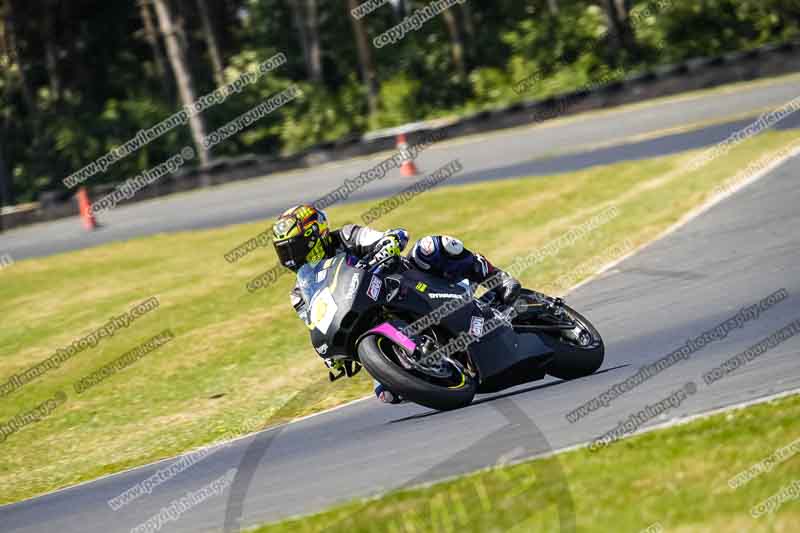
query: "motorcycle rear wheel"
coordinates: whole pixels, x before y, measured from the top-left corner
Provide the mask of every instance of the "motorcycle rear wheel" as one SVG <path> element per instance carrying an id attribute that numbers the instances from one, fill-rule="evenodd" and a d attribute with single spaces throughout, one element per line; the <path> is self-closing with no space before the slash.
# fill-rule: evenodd
<path id="1" fill-rule="evenodd" d="M 571 342 L 561 335 L 545 333 L 540 334 L 541 339 L 555 351 L 553 359 L 546 369 L 547 373 L 557 378 L 565 380 L 573 380 L 593 374 L 600 368 L 604 360 L 604 343 L 599 333 L 588 319 L 567 305 L 562 303 L 562 310 L 583 330 L 591 337 L 586 346 L 582 346 L 575 342 Z M 521 298 L 527 298 L 534 302 L 538 300 L 537 293 L 523 289 Z"/>

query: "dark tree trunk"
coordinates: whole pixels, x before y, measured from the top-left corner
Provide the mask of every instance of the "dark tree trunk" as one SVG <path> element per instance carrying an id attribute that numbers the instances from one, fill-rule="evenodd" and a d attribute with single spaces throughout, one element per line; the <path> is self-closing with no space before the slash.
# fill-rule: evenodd
<path id="1" fill-rule="evenodd" d="M 210 17 L 206 0 L 197 0 L 197 3 L 203 28 L 203 34 L 206 44 L 211 62 L 215 82 L 218 88 L 225 85 L 223 62 L 217 40 L 215 30 Z"/>
<path id="2" fill-rule="evenodd" d="M 31 116 L 36 115 L 37 112 L 36 103 L 31 87 L 27 79 L 26 70 L 26 65 L 21 57 L 18 44 L 16 20 L 15 15 L 15 4 L 14 0 L 6 0 L 5 17 L 5 25 L 7 45 L 10 61 L 16 65 L 19 78 L 20 90 L 27 109 Z"/>
<path id="3" fill-rule="evenodd" d="M 310 78 L 310 55 L 308 39 L 306 28 L 306 24 L 302 6 L 302 0 L 287 0 L 291 9 L 293 22 L 301 47 L 304 63 Z"/>
<path id="4" fill-rule="evenodd" d="M 357 20 L 349 14 L 358 6 L 358 0 L 346 0 L 347 4 L 347 16 L 350 18 L 357 47 L 359 62 L 362 78 L 367 90 L 368 104 L 371 116 L 378 112 L 379 104 L 377 73 L 372 54 L 371 44 L 368 38 L 366 29 L 363 23 L 363 19 Z"/>
<path id="5" fill-rule="evenodd" d="M 52 0 L 48 0 L 45 4 L 44 15 L 45 35 L 43 36 L 45 53 L 45 64 L 47 72 L 50 89 L 55 99 L 60 101 L 62 90 L 62 84 L 59 72 L 58 46 L 56 36 L 56 22 L 54 18 L 56 14 L 57 4 Z"/>
<path id="6" fill-rule="evenodd" d="M 166 59 L 161 45 L 159 41 L 150 6 L 151 0 L 139 0 L 138 4 L 142 21 L 144 38 L 151 49 L 155 64 L 157 76 L 161 82 L 162 93 L 166 101 L 172 100 L 172 78 L 166 66 Z"/>
<path id="7" fill-rule="evenodd" d="M 76 88 L 86 87 L 91 85 L 92 74 L 88 71 L 81 48 L 83 38 L 80 32 L 74 33 L 69 32 L 67 37 L 61 41 L 62 46 L 66 48 L 65 58 L 62 60 L 62 64 L 68 64 L 68 74 L 64 81 L 64 88 Z M 74 20 L 80 17 L 79 13 L 82 6 L 78 5 L 74 2 L 62 2 L 61 5 L 63 20 Z"/>
<path id="8" fill-rule="evenodd" d="M 7 205 L 12 205 L 13 200 L 10 193 L 10 185 L 11 185 L 5 162 L 3 155 L 3 147 L 0 143 L 0 212 L 2 212 L 2 208 Z M 0 232 L 3 232 L 3 219 L 0 213 Z"/>
<path id="9" fill-rule="evenodd" d="M 321 82 L 323 78 L 322 56 L 319 29 L 319 16 L 317 0 L 288 0 L 292 13 L 293 21 L 300 42 L 307 74 L 309 79 L 315 82 Z"/>
<path id="10" fill-rule="evenodd" d="M 630 4 L 630 0 L 604 0 L 607 16 L 609 21 L 610 39 L 613 46 L 618 52 L 626 51 L 634 57 L 636 54 L 636 45 L 633 30 L 630 24 L 629 16 Z"/>
<path id="11" fill-rule="evenodd" d="M 460 5 L 460 10 L 463 16 L 464 26 L 465 31 L 469 38 L 471 42 L 474 42 L 476 35 L 472 11 L 472 9 L 468 2 L 464 2 L 466 3 Z"/>
<path id="12" fill-rule="evenodd" d="M 154 0 L 154 4 L 159 23 L 160 29 L 165 40 L 168 56 L 173 72 L 180 97 L 184 106 L 189 106 L 195 101 L 195 91 L 192 77 L 181 41 L 166 0 Z M 208 152 L 204 147 L 202 142 L 205 136 L 205 124 L 200 114 L 192 114 L 189 118 L 189 123 L 192 136 L 201 165 L 206 166 L 209 159 Z"/>
<path id="13" fill-rule="evenodd" d="M 454 64 L 458 72 L 462 77 L 466 76 L 467 70 L 465 55 L 465 46 L 463 34 L 459 21 L 452 9 L 446 9 L 442 14 L 449 36 L 451 43 L 451 53 Z"/>
<path id="14" fill-rule="evenodd" d="M 322 82 L 323 78 L 323 72 L 319 28 L 319 18 L 317 0 L 306 0 L 306 15 L 307 25 L 308 51 L 309 57 L 308 59 L 309 73 L 311 80 L 317 82 Z"/>

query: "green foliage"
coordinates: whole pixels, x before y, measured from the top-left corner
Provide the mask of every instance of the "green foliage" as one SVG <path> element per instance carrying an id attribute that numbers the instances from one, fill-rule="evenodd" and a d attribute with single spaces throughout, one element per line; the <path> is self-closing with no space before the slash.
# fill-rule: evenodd
<path id="1" fill-rule="evenodd" d="M 517 95 L 513 90 L 513 84 L 508 72 L 502 69 L 494 67 L 485 67 L 473 70 L 469 75 L 469 79 L 473 95 L 470 108 L 479 108 L 492 105 L 503 105 L 515 100 Z"/>
<path id="2" fill-rule="evenodd" d="M 586 0 L 560 1 L 558 17 L 549 12 L 546 1 L 476 0 L 452 9 L 463 35 L 468 75 L 460 75 L 453 61 L 451 36 L 441 14 L 393 45 L 379 49 L 369 46 L 379 84 L 379 112 L 370 117 L 352 22 L 344 3 L 317 1 L 323 81 L 310 83 L 296 19 L 289 3 L 282 0 L 231 0 L 211 5 L 229 82 L 279 51 L 285 54 L 289 62 L 202 115 L 209 133 L 294 83 L 301 87 L 304 95 L 214 148 L 211 157 L 287 153 L 365 131 L 443 115 L 466 113 L 571 91 L 616 79 L 630 72 L 701 56 L 722 54 L 797 38 L 800 33 L 800 2 L 792 0 L 633 0 L 629 21 L 636 48 L 619 48 L 609 35 L 610 23 L 601 3 Z M 99 8 L 87 0 L 77 0 L 51 16 L 56 31 L 47 31 L 42 0 L 14 2 L 19 66 L 7 50 L 0 51 L 0 151 L 12 178 L 11 188 L 16 202 L 34 200 L 44 189 L 69 194 L 60 180 L 181 109 L 168 61 L 166 74 L 159 73 L 153 52 L 145 38 L 137 3 Z M 170 157 L 192 140 L 187 127 L 180 127 L 90 179 L 88 185 L 119 182 Z M 197 97 L 214 89 L 203 31 L 191 1 L 173 0 L 176 17 L 184 21 L 189 67 L 194 76 Z M 370 40 L 401 21 L 387 5 L 360 20 Z M 52 46 L 58 59 L 55 69 L 61 91 L 52 90 L 53 73 L 46 61 L 45 43 Z M 0 30 L 7 33 L 8 21 L 0 16 Z M 428 2 L 409 2 L 415 10 Z"/>
<path id="3" fill-rule="evenodd" d="M 516 78 L 523 78 L 525 73 L 535 69 L 545 74 L 552 73 L 587 56 L 599 61 L 598 57 L 602 55 L 602 39 L 606 32 L 606 23 L 604 13 L 596 6 L 592 5 L 585 7 L 578 5 L 564 9 L 558 18 L 548 16 L 544 25 L 540 19 L 527 19 L 520 21 L 509 31 L 503 33 L 501 38 L 510 46 L 512 53 L 509 66 L 517 69 L 522 66 L 525 72 L 513 71 L 512 75 Z"/>
<path id="4" fill-rule="evenodd" d="M 336 94 L 322 87 L 315 87 L 308 84 L 301 84 L 305 95 L 297 105 L 287 106 L 283 113 L 284 119 L 271 128 L 272 133 L 279 137 L 285 150 L 289 152 L 297 151 L 310 145 L 339 139 L 355 131 L 364 129 L 363 97 L 361 88 L 354 78 Z"/>
<path id="5" fill-rule="evenodd" d="M 425 115 L 421 106 L 422 102 L 419 97 L 421 82 L 417 79 L 410 79 L 406 74 L 402 73 L 382 83 L 380 92 L 381 110 L 373 119 L 370 125 L 376 128 L 395 126 L 407 122 L 419 119 Z"/>
<path id="6" fill-rule="evenodd" d="M 662 41 L 666 45 L 659 51 L 661 62 L 675 62 L 699 56 L 712 56 L 750 48 L 772 42 L 789 40 L 797 37 L 800 29 L 800 3 L 793 0 L 707 0 L 700 2 L 685 0 L 651 0 L 639 4 L 633 11 L 633 17 L 638 23 L 635 28 L 638 37 L 653 45 Z"/>

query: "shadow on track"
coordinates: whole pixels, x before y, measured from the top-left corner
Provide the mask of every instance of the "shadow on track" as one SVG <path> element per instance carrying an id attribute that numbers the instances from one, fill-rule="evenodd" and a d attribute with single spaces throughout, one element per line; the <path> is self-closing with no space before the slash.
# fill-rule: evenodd
<path id="1" fill-rule="evenodd" d="M 516 458 L 545 454 L 552 451 L 552 447 L 536 424 L 508 396 L 485 400 L 508 422 L 502 427 L 462 450 L 454 452 L 451 456 L 411 479 L 399 484 L 394 490 L 407 489 L 426 482 L 434 481 L 488 467 L 502 465 Z M 532 501 L 527 494 L 532 490 L 545 491 L 552 496 L 550 503 L 536 502 L 525 516 L 531 517 L 549 507 L 555 506 L 561 533 L 571 533 L 575 531 L 575 508 L 568 481 L 557 456 L 550 456 L 536 461 L 534 474 L 519 484 L 525 492 L 516 497 Z M 244 504 L 258 468 L 276 437 L 280 435 L 286 425 L 275 430 L 261 433 L 249 445 L 240 462 L 228 496 L 225 514 L 224 533 L 233 533 L 241 530 Z M 319 401 L 326 391 L 327 378 L 313 383 L 295 396 L 275 413 L 274 418 L 296 411 L 297 407 Z M 369 511 L 370 505 L 358 506 L 356 511 L 337 517 L 320 531 L 349 531 L 350 520 L 358 513 Z M 512 524 L 519 520 L 519 516 L 502 516 L 502 509 L 495 509 L 489 514 L 496 523 L 502 522 Z M 424 518 L 432 519 L 436 509 L 425 509 Z M 560 382 L 535 387 L 539 388 L 555 385 Z"/>
<path id="2" fill-rule="evenodd" d="M 488 403 L 534 391 L 548 388 L 567 383 L 567 381 L 561 380 L 538 385 L 528 386 L 528 387 L 499 394 L 493 393 L 493 396 L 473 401 L 470 405 L 458 410 L 467 409 L 477 405 Z M 390 424 L 426 418 L 438 415 L 444 415 L 448 413 L 447 411 L 437 411 L 434 410 L 389 421 Z M 623 364 L 596 371 L 592 376 L 628 367 L 631 364 Z M 587 376 L 579 379 L 586 379 L 591 378 L 591 376 Z"/>

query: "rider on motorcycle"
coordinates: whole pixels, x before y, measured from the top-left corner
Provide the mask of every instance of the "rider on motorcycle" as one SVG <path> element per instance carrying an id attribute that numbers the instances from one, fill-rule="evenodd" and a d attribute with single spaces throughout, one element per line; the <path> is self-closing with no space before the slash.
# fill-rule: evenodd
<path id="1" fill-rule="evenodd" d="M 276 221 L 273 227 L 273 243 L 279 260 L 284 267 L 296 272 L 306 263 L 316 263 L 344 251 L 359 258 L 374 254 L 370 261 L 374 264 L 393 256 L 400 256 L 408 241 L 408 233 L 402 229 L 395 229 L 382 232 L 366 227 L 349 224 L 331 232 L 327 217 L 323 211 L 307 204 L 302 204 L 286 210 Z M 509 274 L 496 268 L 485 257 L 468 251 L 459 240 L 448 236 L 428 236 L 416 242 L 410 253 L 411 262 L 416 268 L 456 282 L 466 279 L 473 283 L 482 283 L 496 274 L 502 282 L 493 289 L 501 304 L 512 305 L 520 293 L 520 283 Z M 299 288 L 296 284 L 290 295 L 291 302 L 300 319 L 305 319 L 306 307 Z M 385 403 L 398 403 L 403 400 L 376 381 L 375 386 L 376 396 Z M 336 371 L 340 363 L 325 358 L 326 367 Z"/>

